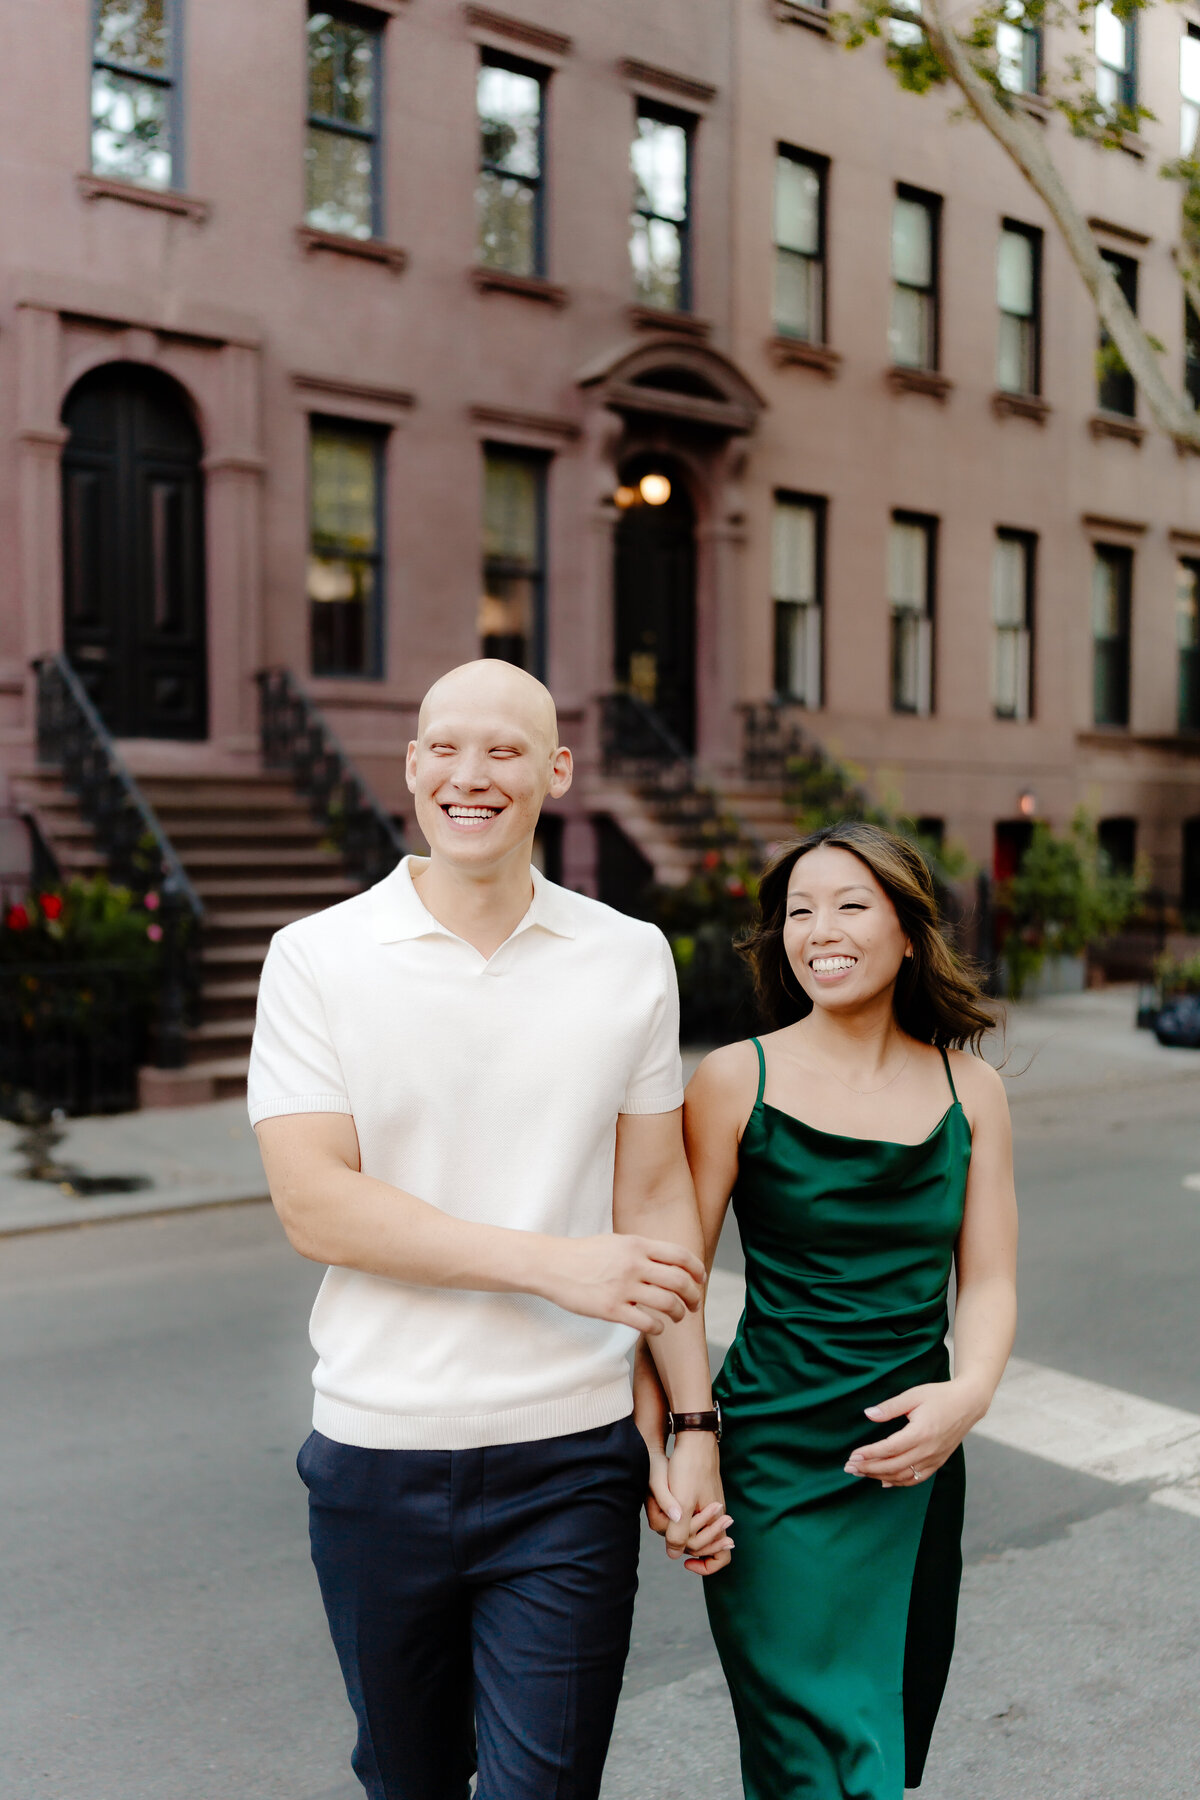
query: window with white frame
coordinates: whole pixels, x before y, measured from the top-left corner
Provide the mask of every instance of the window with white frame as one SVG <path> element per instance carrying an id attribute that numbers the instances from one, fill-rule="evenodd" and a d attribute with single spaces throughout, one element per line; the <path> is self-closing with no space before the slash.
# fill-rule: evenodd
<path id="1" fill-rule="evenodd" d="M 775 272 L 774 284 L 774 321 L 777 334 L 813 343 L 825 342 L 825 190 L 827 162 L 781 145 L 776 158 L 774 200 Z"/>
<path id="2" fill-rule="evenodd" d="M 1022 720 L 1030 718 L 1032 710 L 1031 684 L 1036 537 L 1028 533 L 1000 528 L 997 533 L 993 551 L 992 584 L 992 701 L 996 718 Z"/>
<path id="3" fill-rule="evenodd" d="M 888 590 L 891 620 L 891 707 L 894 712 L 928 716 L 932 710 L 933 599 L 935 572 L 936 520 L 897 512 L 892 518 L 888 544 Z"/>
<path id="4" fill-rule="evenodd" d="M 1096 97 L 1102 107 L 1114 114 L 1120 107 L 1133 107 L 1136 103 L 1136 29 L 1134 17 L 1120 19 L 1107 0 L 1100 0 L 1095 9 Z"/>
<path id="5" fill-rule="evenodd" d="M 997 253 L 997 303 L 999 314 L 997 349 L 997 387 L 1004 392 L 1032 395 L 1040 392 L 1040 266 L 1041 234 L 1037 230 L 1005 220 L 1001 228 Z"/>
<path id="6" fill-rule="evenodd" d="M 822 704 L 822 578 L 824 501 L 782 494 L 775 498 L 772 540 L 772 583 L 774 630 L 774 686 L 777 696 L 816 710 Z"/>
<path id="7" fill-rule="evenodd" d="M 163 191 L 181 185 L 178 68 L 182 0 L 95 0 L 93 39 L 91 166 L 96 175 Z"/>
<path id="8" fill-rule="evenodd" d="M 1191 158 L 1197 151 L 1197 132 L 1200 125 L 1200 24 L 1188 20 L 1180 42 L 1180 156 Z"/>
<path id="9" fill-rule="evenodd" d="M 893 207 L 891 256 L 892 292 L 889 344 L 893 364 L 902 367 L 929 370 L 937 369 L 938 355 L 937 280 L 939 204 L 935 197 L 898 187 Z"/>

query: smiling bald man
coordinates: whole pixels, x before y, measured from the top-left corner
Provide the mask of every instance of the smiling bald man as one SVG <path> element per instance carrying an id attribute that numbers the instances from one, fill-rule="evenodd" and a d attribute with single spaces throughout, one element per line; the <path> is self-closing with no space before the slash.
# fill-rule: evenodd
<path id="1" fill-rule="evenodd" d="M 632 1421 L 628 1350 L 645 1333 L 674 1412 L 689 1415 L 658 1498 L 674 1512 L 669 1548 L 727 1557 L 702 1311 L 702 1237 L 682 1144 L 677 990 L 669 947 L 657 929 L 548 882 L 530 864 L 541 804 L 571 787 L 572 754 L 559 744 L 554 701 L 539 681 L 506 663 L 480 660 L 449 672 L 426 694 L 405 771 L 429 858 L 408 857 L 376 888 L 277 933 L 263 971 L 248 1093 L 272 1197 L 293 1247 L 328 1268 L 313 1310 L 314 1428 L 297 1463 L 309 1491 L 312 1554 L 359 1734 L 351 1763 L 371 1800 L 464 1800 L 476 1765 L 479 1800 L 596 1800 L 629 1642 L 648 1452 Z"/>

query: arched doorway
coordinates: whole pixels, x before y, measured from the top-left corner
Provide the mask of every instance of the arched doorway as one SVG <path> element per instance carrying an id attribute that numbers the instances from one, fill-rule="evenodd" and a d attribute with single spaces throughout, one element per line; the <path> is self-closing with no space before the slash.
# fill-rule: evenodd
<path id="1" fill-rule="evenodd" d="M 671 458 L 645 452 L 622 465 L 616 498 L 620 514 L 616 532 L 614 573 L 615 675 L 618 687 L 650 707 L 688 754 L 695 750 L 696 718 L 696 515 L 681 466 Z"/>
<path id="2" fill-rule="evenodd" d="M 207 701 L 202 444 L 184 389 L 162 372 L 140 365 L 114 362 L 92 371 L 73 387 L 61 414 L 69 435 L 63 454 L 63 646 L 109 729 L 117 736 L 198 739 L 207 736 Z"/>

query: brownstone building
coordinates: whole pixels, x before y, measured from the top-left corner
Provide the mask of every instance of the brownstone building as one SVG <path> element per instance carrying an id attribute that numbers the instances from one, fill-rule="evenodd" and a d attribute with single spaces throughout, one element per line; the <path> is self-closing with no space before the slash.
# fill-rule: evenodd
<path id="1" fill-rule="evenodd" d="M 898 89 L 877 46 L 849 55 L 830 41 L 825 11 L 802 0 L 529 0 L 515 13 L 445 0 L 304 5 L 304 0 L 10 0 L 2 13 L 0 384 L 0 775 L 68 869 L 98 856 L 61 793 L 35 775 L 35 659 L 63 654 L 178 848 L 215 931 L 252 953 L 278 919 L 342 890 L 318 843 L 278 835 L 271 876 L 217 827 L 237 817 L 279 834 L 290 798 L 262 775 L 255 674 L 286 668 L 391 812 L 406 813 L 402 760 L 420 694 L 437 671 L 481 652 L 516 658 L 548 679 L 581 762 L 576 787 L 547 832 L 546 855 L 570 884 L 619 895 L 634 869 L 679 879 L 696 855 L 683 820 L 721 809 L 758 845 L 786 828 L 773 754 L 795 726 L 1003 873 L 1035 814 L 1058 822 L 1087 802 L 1117 863 L 1145 854 L 1160 888 L 1200 912 L 1200 471 L 1142 417 L 1131 382 L 1098 348 L 1091 306 L 1039 204 L 982 130 Z M 1126 291 L 1180 373 L 1200 356 L 1171 260 L 1179 195 L 1156 174 L 1200 111 L 1200 12 L 1153 8 L 1133 35 L 1101 7 L 1096 28 L 1097 89 L 1153 108 L 1143 141 L 1118 154 L 1072 139 L 1039 99 L 1040 68 L 1063 48 L 1009 28 L 998 45 L 1006 82 L 1043 125 Z M 225 966 L 210 1055 L 233 1069 L 253 987 Z"/>

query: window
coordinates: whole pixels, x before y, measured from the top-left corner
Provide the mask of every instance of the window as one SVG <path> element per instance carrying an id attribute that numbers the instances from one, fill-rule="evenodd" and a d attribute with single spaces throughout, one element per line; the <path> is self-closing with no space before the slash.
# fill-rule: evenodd
<path id="1" fill-rule="evenodd" d="M 893 363 L 898 366 L 932 370 L 938 366 L 937 267 L 939 201 L 900 187 L 894 200 L 891 255 L 893 283 L 889 340 Z"/>
<path id="2" fill-rule="evenodd" d="M 94 14 L 92 97 L 91 166 L 97 175 L 146 187 L 166 190 L 182 184 L 178 88 L 175 76 L 179 54 L 180 0 L 96 0 Z"/>
<path id="3" fill-rule="evenodd" d="M 992 578 L 992 695 L 994 715 L 999 718 L 1023 720 L 1032 716 L 1031 680 L 1036 538 L 1031 534 L 1003 529 L 997 532 L 993 555 Z"/>
<path id="4" fill-rule="evenodd" d="M 1004 392 L 1033 395 L 1040 391 L 1040 291 L 1041 232 L 1007 220 L 1002 223 L 997 252 L 997 304 L 1000 312 L 997 348 L 997 387 Z"/>
<path id="5" fill-rule="evenodd" d="M 825 342 L 825 194 L 827 162 L 781 146 L 776 158 L 774 204 L 775 270 L 774 299 L 775 328 L 779 335 L 816 343 Z"/>
<path id="6" fill-rule="evenodd" d="M 349 10 L 313 10 L 308 17 L 308 116 L 306 150 L 306 221 L 312 228 L 364 240 L 379 235 L 381 211 L 378 145 L 380 62 L 380 34 Z"/>
<path id="7" fill-rule="evenodd" d="M 1194 407 L 1200 409 L 1200 315 L 1185 296 L 1185 332 L 1185 387 Z"/>
<path id="8" fill-rule="evenodd" d="M 1041 31 L 1036 27 L 1026 22 L 1024 0 L 1008 0 L 1007 17 L 996 24 L 995 35 L 998 80 L 1011 93 L 1037 94 L 1041 85 Z"/>
<path id="9" fill-rule="evenodd" d="M 1178 686 L 1178 726 L 1181 732 L 1200 732 L 1200 561 L 1181 557 L 1176 564 L 1176 610 L 1179 663 Z"/>
<path id="10" fill-rule="evenodd" d="M 1189 20 L 1180 41 L 1180 156 L 1191 158 L 1197 151 L 1197 129 L 1200 124 L 1200 26 Z"/>
<path id="11" fill-rule="evenodd" d="M 1130 683 L 1130 624 L 1132 576 L 1132 552 L 1127 547 L 1095 545 L 1093 555 L 1092 606 L 1093 664 L 1093 721 L 1098 726 L 1127 726 L 1129 721 Z"/>
<path id="12" fill-rule="evenodd" d="M 1101 866 L 1108 874 L 1131 876 L 1135 873 L 1137 823 L 1135 817 L 1117 816 L 1100 819 L 1097 825 L 1097 839 Z"/>
<path id="13" fill-rule="evenodd" d="M 1102 411 L 1133 417 L 1136 412 L 1136 384 L 1107 331 L 1102 326 L 1099 344 L 1098 406 Z M 1137 312 L 1138 265 L 1135 259 L 1105 249 L 1100 253 L 1112 271 L 1118 286 L 1132 310 Z"/>
<path id="14" fill-rule="evenodd" d="M 1121 107 L 1133 107 L 1136 103 L 1136 34 L 1134 17 L 1119 19 L 1107 0 L 1100 0 L 1095 10 L 1096 95 L 1100 105 L 1110 112 L 1115 112 Z"/>
<path id="15" fill-rule="evenodd" d="M 382 509 L 384 438 L 380 432 L 335 421 L 312 422 L 310 438 L 310 548 L 308 568 L 311 673 L 315 676 L 359 675 L 376 677 L 382 673 Z"/>
<path id="16" fill-rule="evenodd" d="M 932 710 L 932 630 L 936 521 L 897 513 L 892 519 L 889 538 L 888 571 L 891 620 L 891 707 L 894 712 L 927 716 Z"/>
<path id="17" fill-rule="evenodd" d="M 480 137 L 480 164 L 477 193 L 479 261 L 486 266 L 526 277 L 545 273 L 543 181 L 544 153 L 544 84 L 541 76 L 521 66 L 484 58 L 477 77 L 477 107 Z"/>
<path id="18" fill-rule="evenodd" d="M 634 208 L 631 219 L 630 253 L 636 294 L 643 304 L 665 310 L 689 310 L 691 302 L 689 227 L 690 191 L 690 135 L 688 125 L 677 116 L 644 103 L 639 106 L 630 156 L 634 181 Z"/>
<path id="19" fill-rule="evenodd" d="M 536 454 L 498 447 L 487 447 L 484 457 L 483 575 L 478 621 L 481 655 L 509 661 L 541 677 L 545 666 L 545 591 L 544 568 L 546 459 Z"/>
<path id="20" fill-rule="evenodd" d="M 777 495 L 774 508 L 773 537 L 774 684 L 776 695 L 815 710 L 821 705 L 823 516 L 824 502 Z"/>

